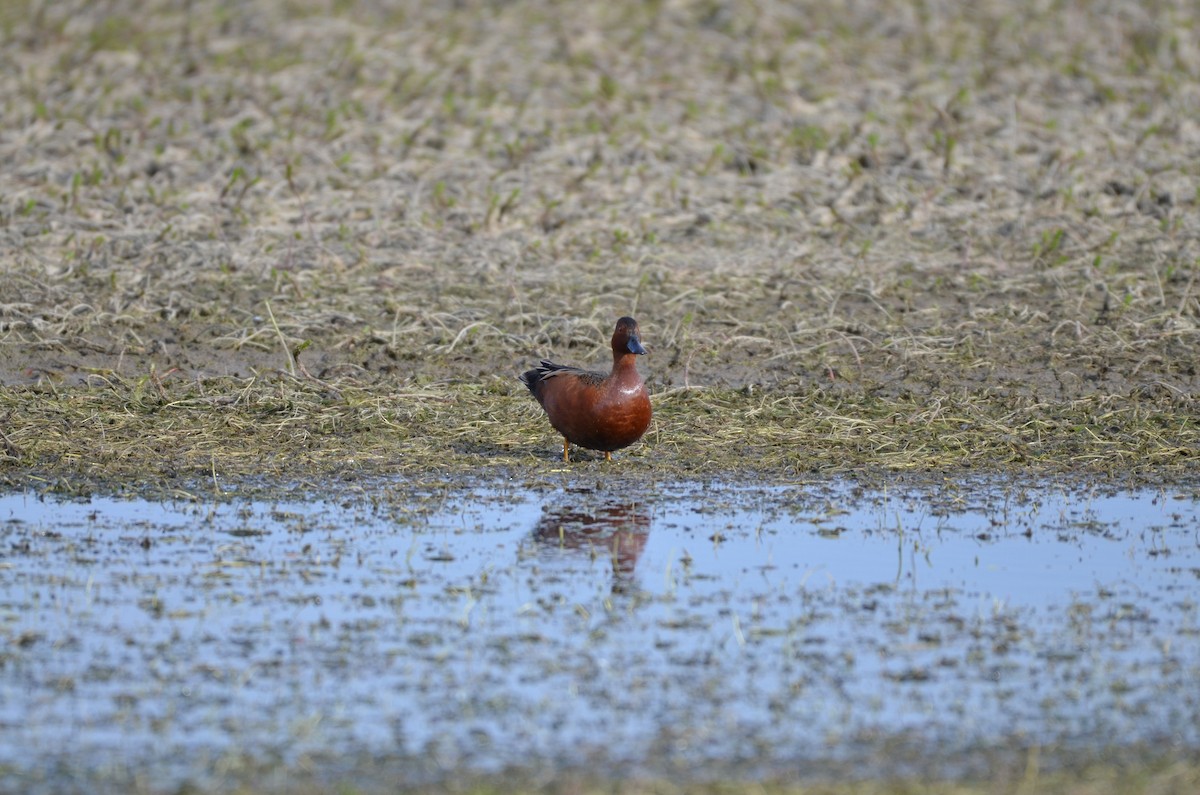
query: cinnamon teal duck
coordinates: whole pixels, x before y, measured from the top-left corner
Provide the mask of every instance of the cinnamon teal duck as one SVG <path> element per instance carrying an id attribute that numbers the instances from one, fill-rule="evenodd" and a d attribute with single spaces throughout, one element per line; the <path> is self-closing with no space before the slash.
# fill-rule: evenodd
<path id="1" fill-rule="evenodd" d="M 563 436 L 563 461 L 569 462 L 569 444 L 604 452 L 607 460 L 611 460 L 611 452 L 629 446 L 642 437 L 650 424 L 652 413 L 648 391 L 636 367 L 636 356 L 647 353 L 641 342 L 639 326 L 631 316 L 618 319 L 612 338 L 613 364 L 610 373 L 593 372 L 544 360 L 537 367 L 522 374 L 520 379 L 544 408 L 552 426 Z"/>

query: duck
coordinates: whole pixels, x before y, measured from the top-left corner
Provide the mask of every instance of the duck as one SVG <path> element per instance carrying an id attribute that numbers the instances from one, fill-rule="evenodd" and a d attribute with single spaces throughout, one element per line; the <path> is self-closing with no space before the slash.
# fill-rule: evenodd
<path id="1" fill-rule="evenodd" d="M 611 342 L 614 363 L 608 374 L 542 360 L 538 366 L 521 374 L 519 378 L 542 406 L 551 424 L 563 437 L 563 462 L 570 462 L 569 445 L 604 452 L 606 461 L 611 461 L 611 452 L 630 446 L 639 440 L 649 427 L 652 415 L 649 393 L 637 369 L 636 357 L 648 353 L 642 344 L 639 325 L 634 318 L 626 316 L 617 320 Z"/>

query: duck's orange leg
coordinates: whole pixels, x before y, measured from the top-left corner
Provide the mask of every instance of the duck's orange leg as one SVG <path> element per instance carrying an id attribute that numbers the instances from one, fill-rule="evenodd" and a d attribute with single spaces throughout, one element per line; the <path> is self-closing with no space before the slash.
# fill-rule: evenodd
<path id="1" fill-rule="evenodd" d="M 606 461 L 611 462 L 611 454 L 610 450 L 605 452 L 605 457 Z"/>
<path id="2" fill-rule="evenodd" d="M 563 460 L 565 463 L 569 463 L 569 440 L 564 436 L 563 453 Z"/>

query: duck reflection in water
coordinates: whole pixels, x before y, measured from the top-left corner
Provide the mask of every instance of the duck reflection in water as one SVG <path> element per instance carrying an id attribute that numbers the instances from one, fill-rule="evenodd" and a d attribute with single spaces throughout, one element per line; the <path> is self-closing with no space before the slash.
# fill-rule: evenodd
<path id="1" fill-rule="evenodd" d="M 575 506 L 546 506 L 532 533 L 533 538 L 539 547 L 546 549 L 574 550 L 594 556 L 607 555 L 611 563 L 614 577 L 613 592 L 624 592 L 630 584 L 635 568 L 648 540 L 650 524 L 650 513 L 644 505 L 631 503 L 601 505 L 591 509 Z"/>

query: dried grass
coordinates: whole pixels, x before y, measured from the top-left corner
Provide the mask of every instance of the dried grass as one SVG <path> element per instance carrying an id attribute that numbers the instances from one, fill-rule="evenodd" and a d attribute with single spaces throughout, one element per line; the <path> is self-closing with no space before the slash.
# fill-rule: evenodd
<path id="1" fill-rule="evenodd" d="M 154 484 L 160 466 L 181 478 L 317 478 L 343 472 L 431 477 L 555 467 L 553 435 L 513 379 L 539 356 L 601 365 L 613 319 L 635 313 L 652 348 L 643 368 L 656 395 L 656 427 L 621 465 L 667 476 L 730 473 L 785 479 L 808 473 L 1005 468 L 1176 478 L 1195 472 L 1200 219 L 1195 151 L 1200 144 L 1200 15 L 1191 4 L 1115 2 L 1102 15 L 1085 6 L 1013 0 L 921 6 L 879 0 L 836 9 L 823 3 L 605 3 L 563 14 L 555 4 L 248 3 L 233 13 L 217 2 L 18 3 L 0 12 L 0 162 L 0 396 L 5 408 L 2 476 L 11 484 Z"/>

